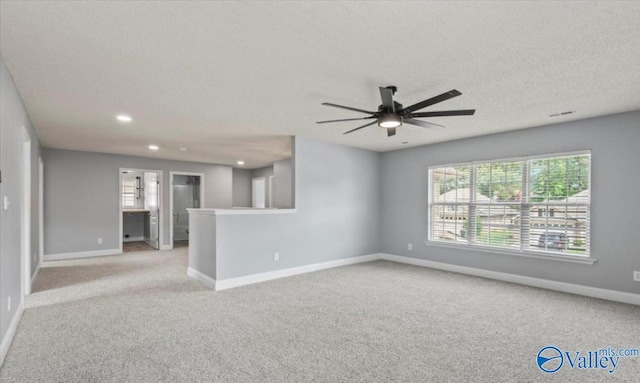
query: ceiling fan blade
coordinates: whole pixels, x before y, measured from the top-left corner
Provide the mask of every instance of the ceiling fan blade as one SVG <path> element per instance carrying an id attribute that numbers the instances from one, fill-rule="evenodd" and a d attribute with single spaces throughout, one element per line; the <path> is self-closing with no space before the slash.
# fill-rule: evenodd
<path id="1" fill-rule="evenodd" d="M 370 117 L 357 118 L 345 119 L 329 120 L 315 122 L 318 124 L 329 123 L 337 122 L 350 121 L 362 120 L 376 118 L 372 116 Z"/>
<path id="2" fill-rule="evenodd" d="M 388 128 L 387 131 L 388 138 L 389 137 L 396 135 L 396 128 Z"/>
<path id="3" fill-rule="evenodd" d="M 395 109 L 393 99 L 393 90 L 389 88 L 381 87 L 379 89 L 380 91 L 382 102 L 383 107 L 390 110 L 394 113 L 395 113 Z"/>
<path id="4" fill-rule="evenodd" d="M 411 118 L 406 118 L 402 120 L 405 123 L 422 127 L 427 128 L 444 128 L 444 126 L 428 122 L 415 119 Z"/>
<path id="5" fill-rule="evenodd" d="M 430 117 L 453 116 L 459 116 L 474 115 L 475 110 L 461 110 L 441 111 L 414 113 L 410 114 L 409 118 L 420 117 Z"/>
<path id="6" fill-rule="evenodd" d="M 403 112 L 408 113 L 422 109 L 428 106 L 436 104 L 447 100 L 460 95 L 462 93 L 454 89 L 450 91 L 434 97 L 412 105 L 403 109 Z"/>
<path id="7" fill-rule="evenodd" d="M 366 127 L 374 124 L 378 121 L 377 120 L 372 122 L 359 127 L 351 130 L 344 133 L 343 134 L 345 135 L 353 132 Z"/>
<path id="8" fill-rule="evenodd" d="M 367 111 L 360 109 L 350 107 L 346 106 L 339 105 L 330 103 L 322 103 L 322 105 L 335 107 L 338 108 L 354 111 L 369 114 L 374 114 L 374 112 Z"/>

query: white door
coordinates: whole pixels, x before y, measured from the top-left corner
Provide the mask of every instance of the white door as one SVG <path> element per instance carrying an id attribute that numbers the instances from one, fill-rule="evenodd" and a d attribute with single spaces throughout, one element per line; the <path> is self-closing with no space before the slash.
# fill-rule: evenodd
<path id="1" fill-rule="evenodd" d="M 266 192 L 265 179 L 266 178 L 262 177 L 252 179 L 252 207 L 257 208 L 265 208 L 265 194 Z"/>
<path id="2" fill-rule="evenodd" d="M 159 249 L 159 181 L 157 173 L 153 172 L 144 172 L 144 196 L 145 210 L 149 210 L 149 231 L 148 244 L 157 249 Z"/>

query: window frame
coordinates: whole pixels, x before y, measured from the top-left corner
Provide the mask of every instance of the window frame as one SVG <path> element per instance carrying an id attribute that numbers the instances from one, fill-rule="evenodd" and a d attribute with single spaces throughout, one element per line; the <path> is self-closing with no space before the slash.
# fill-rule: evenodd
<path id="1" fill-rule="evenodd" d="M 123 209 L 135 209 L 136 207 L 136 200 L 137 198 L 136 194 L 137 190 L 137 186 L 138 184 L 136 179 L 129 180 L 123 179 L 121 183 L 120 198 L 121 196 L 121 204 Z M 134 183 L 133 190 L 134 188 L 133 193 L 125 193 L 125 183 L 130 182 L 128 181 L 133 181 Z M 133 196 L 133 204 L 129 205 L 130 204 L 125 204 L 125 196 L 127 196 L 129 195 Z"/>
<path id="2" fill-rule="evenodd" d="M 592 161 L 590 149 L 577 151 L 553 153 L 485 160 L 470 161 L 457 163 L 448 163 L 428 166 L 427 237 L 424 245 L 431 246 L 461 249 L 507 255 L 564 261 L 587 264 L 592 264 L 597 261 L 591 254 L 592 243 L 591 239 Z M 496 163 L 515 162 L 522 162 L 527 173 L 522 175 L 522 198 L 519 203 L 521 220 L 519 230 L 523 233 L 524 223 L 532 215 L 531 208 L 537 204 L 528 200 L 528 194 L 529 180 L 529 161 L 562 157 L 581 156 L 589 156 L 588 187 L 589 201 L 577 205 L 586 207 L 587 211 L 585 228 L 586 244 L 585 254 L 568 254 L 560 251 L 538 250 L 525 246 L 525 241 L 521 236 L 519 248 L 476 243 L 461 243 L 444 241 L 433 238 L 433 208 L 434 204 L 433 185 L 433 171 L 440 168 L 485 165 Z M 436 202 L 436 205 L 447 206 L 452 204 L 464 206 L 472 213 L 478 205 L 470 202 L 455 202 L 447 201 L 440 203 Z M 561 203 L 547 203 L 547 209 L 559 206 L 570 206 L 573 204 Z M 475 176 L 470 181 L 470 194 L 474 193 L 476 189 Z M 496 202 L 491 206 L 515 205 L 509 202 Z"/>

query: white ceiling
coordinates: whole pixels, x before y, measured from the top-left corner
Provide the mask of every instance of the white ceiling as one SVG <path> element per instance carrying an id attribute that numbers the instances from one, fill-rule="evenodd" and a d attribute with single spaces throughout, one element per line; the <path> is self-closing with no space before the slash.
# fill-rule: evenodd
<path id="1" fill-rule="evenodd" d="M 18 2 L 2 1 L 0 11 L 0 49 L 23 97 L 42 144 L 50 147 L 228 164 L 244 159 L 250 169 L 289 156 L 289 135 L 301 135 L 373 150 L 381 151 L 640 109 L 640 2 L 163 2 Z M 430 130 L 404 125 L 392 139 L 375 125 L 345 136 L 341 133 L 358 126 L 358 122 L 317 125 L 314 121 L 362 116 L 356 113 L 319 105 L 325 101 L 371 110 L 380 105 L 378 86 L 397 85 L 396 100 L 406 106 L 456 88 L 464 94 L 423 111 L 476 108 L 476 116 L 432 118 L 428 121 L 446 125 L 444 130 Z M 135 121 L 125 126 L 114 120 L 117 113 L 130 113 Z M 575 109 L 575 115 L 551 118 L 550 114 Z M 159 144 L 161 151 L 149 152 L 147 144 Z"/>

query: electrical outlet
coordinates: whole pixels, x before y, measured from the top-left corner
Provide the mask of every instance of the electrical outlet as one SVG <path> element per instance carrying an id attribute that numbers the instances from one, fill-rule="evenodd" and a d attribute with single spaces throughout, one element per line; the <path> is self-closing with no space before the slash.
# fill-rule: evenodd
<path id="1" fill-rule="evenodd" d="M 280 253 L 276 252 L 274 254 L 274 261 L 279 261 L 279 254 Z"/>
<path id="2" fill-rule="evenodd" d="M 639 282 L 640 282 L 640 271 L 634 271 L 633 274 L 633 280 Z"/>
<path id="3" fill-rule="evenodd" d="M 103 242 L 103 238 L 98 238 L 97 241 L 98 244 L 102 244 Z"/>
<path id="4" fill-rule="evenodd" d="M 413 248 L 412 243 L 408 243 L 408 250 L 410 250 L 410 252 Z"/>
<path id="5" fill-rule="evenodd" d="M 8 307 L 7 309 L 9 313 L 11 310 L 11 296 L 8 296 Z"/>

